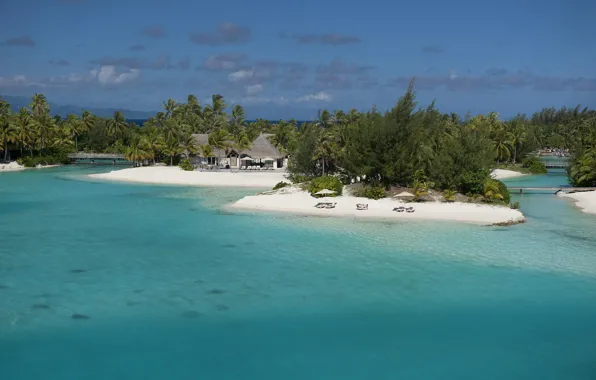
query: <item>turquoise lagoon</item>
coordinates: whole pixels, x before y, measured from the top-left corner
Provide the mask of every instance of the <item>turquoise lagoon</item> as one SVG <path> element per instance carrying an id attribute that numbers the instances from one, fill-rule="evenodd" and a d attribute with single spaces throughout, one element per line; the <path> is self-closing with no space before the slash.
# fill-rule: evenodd
<path id="1" fill-rule="evenodd" d="M 515 195 L 528 219 L 527 224 L 509 227 L 490 227 L 436 222 L 382 223 L 324 218 L 225 212 L 220 207 L 252 191 L 150 186 L 85 181 L 84 175 L 97 169 L 60 168 L 0 174 L 0 380 L 108 379 L 476 379 L 596 379 L 596 216 L 581 213 L 570 201 L 545 194 Z M 562 172 L 516 179 L 511 184 L 558 185 L 567 183 Z M 76 313 L 89 319 L 72 319 Z"/>

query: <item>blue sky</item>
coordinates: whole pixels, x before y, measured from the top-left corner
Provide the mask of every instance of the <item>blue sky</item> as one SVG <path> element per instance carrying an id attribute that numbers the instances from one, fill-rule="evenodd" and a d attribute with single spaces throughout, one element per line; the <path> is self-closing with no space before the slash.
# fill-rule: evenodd
<path id="1" fill-rule="evenodd" d="M 224 95 L 229 104 L 241 103 L 247 110 L 247 117 L 312 119 L 320 108 L 368 110 L 374 104 L 380 109 L 390 108 L 404 91 L 410 78 L 416 77 L 415 87 L 420 105 L 426 105 L 435 99 L 440 111 L 457 113 L 499 111 L 504 118 L 520 112 L 529 113 L 547 106 L 596 105 L 596 2 L 588 0 L 538 1 L 456 1 L 428 0 L 424 2 L 303 0 L 294 2 L 229 0 L 225 2 L 132 0 L 3 0 L 0 28 L 0 95 L 29 95 L 43 91 L 53 103 L 100 107 L 118 107 L 139 110 L 157 110 L 167 97 L 182 101 L 192 92 L 204 103 L 214 92 Z"/>

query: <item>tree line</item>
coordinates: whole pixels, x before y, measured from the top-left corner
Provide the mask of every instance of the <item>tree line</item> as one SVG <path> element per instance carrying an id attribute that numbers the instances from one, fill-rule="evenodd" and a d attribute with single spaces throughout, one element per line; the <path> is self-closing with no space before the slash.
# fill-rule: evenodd
<path id="1" fill-rule="evenodd" d="M 596 185 L 596 111 L 586 108 L 546 108 L 529 116 L 521 114 L 503 121 L 497 113 L 462 117 L 453 113 L 442 113 L 432 104 L 424 108 L 418 108 L 412 83 L 392 109 L 382 113 L 374 107 L 366 112 L 321 110 L 314 121 L 299 124 L 295 119 L 273 123 L 262 119 L 246 122 L 244 109 L 239 105 L 233 106 L 228 114 L 224 96 L 213 94 L 211 104 L 201 105 L 193 94 L 184 103 L 170 99 L 163 103 L 163 110 L 147 120 L 142 127 L 127 121 L 122 113 L 117 111 L 112 118 L 102 118 L 84 110 L 80 116 L 71 114 L 65 118 L 51 117 L 48 102 L 43 94 L 34 94 L 30 106 L 13 113 L 9 104 L 0 99 L 0 145 L 6 161 L 8 154 L 18 157 L 41 155 L 57 151 L 75 151 L 124 153 L 130 161 L 175 164 L 185 155 L 213 156 L 213 151 L 246 150 L 260 133 L 269 133 L 273 144 L 291 157 L 289 169 L 293 176 L 313 177 L 330 174 L 349 178 L 361 177 L 372 186 L 415 185 L 473 193 L 479 190 L 479 183 L 488 179 L 488 168 L 498 165 L 519 165 L 535 151 L 544 147 L 567 149 L 572 152 L 569 169 L 570 181 L 576 185 Z M 209 133 L 208 144 L 197 147 L 193 133 Z"/>

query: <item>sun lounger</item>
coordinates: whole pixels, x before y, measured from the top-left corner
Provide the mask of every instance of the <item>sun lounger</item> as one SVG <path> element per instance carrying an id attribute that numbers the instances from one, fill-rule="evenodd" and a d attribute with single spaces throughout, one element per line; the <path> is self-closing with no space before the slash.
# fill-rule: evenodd
<path id="1" fill-rule="evenodd" d="M 368 210 L 368 204 L 358 204 L 356 205 L 357 209 L 358 210 Z"/>
<path id="2" fill-rule="evenodd" d="M 397 207 L 396 207 L 392 210 L 398 212 L 403 212 L 405 211 L 405 207 L 401 206 Z"/>
<path id="3" fill-rule="evenodd" d="M 326 202 L 320 202 L 315 205 L 316 208 L 335 208 L 336 203 Z"/>
<path id="4" fill-rule="evenodd" d="M 404 210 L 408 213 L 412 213 L 416 211 L 415 210 L 414 207 L 409 207 Z"/>

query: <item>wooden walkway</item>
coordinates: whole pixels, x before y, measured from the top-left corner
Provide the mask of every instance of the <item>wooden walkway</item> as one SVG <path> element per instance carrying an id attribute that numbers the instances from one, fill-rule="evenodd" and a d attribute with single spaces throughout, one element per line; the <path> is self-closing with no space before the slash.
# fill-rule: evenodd
<path id="1" fill-rule="evenodd" d="M 71 163 L 77 164 L 105 165 L 131 165 L 133 162 L 128 161 L 123 154 L 94 153 L 72 153 L 68 155 Z"/>
<path id="2" fill-rule="evenodd" d="M 596 187 L 508 187 L 509 192 L 516 192 L 523 193 L 528 191 L 545 192 L 554 192 L 555 194 L 561 191 L 573 192 L 596 191 Z"/>
<path id="3" fill-rule="evenodd" d="M 557 163 L 551 163 L 553 164 L 546 163 L 545 165 L 547 169 L 565 169 L 569 166 L 567 164 Z"/>

